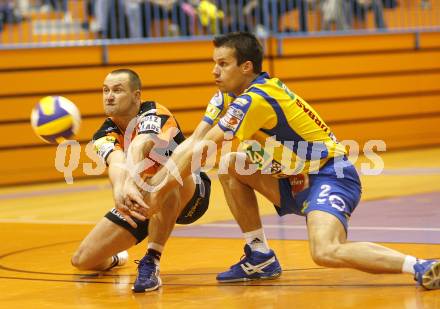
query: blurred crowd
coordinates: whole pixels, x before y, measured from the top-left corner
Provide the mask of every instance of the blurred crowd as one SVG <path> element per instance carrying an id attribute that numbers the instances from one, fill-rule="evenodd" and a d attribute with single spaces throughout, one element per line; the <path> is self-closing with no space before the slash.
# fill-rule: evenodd
<path id="1" fill-rule="evenodd" d="M 71 21 L 72 19 L 71 13 L 68 10 L 68 1 L 66 0 L 0 0 L 0 32 L 5 24 L 16 24 L 21 22 L 30 18 L 31 11 L 35 10 L 39 12 L 43 12 L 58 11 L 63 13 L 63 18 L 67 21 Z"/>
<path id="2" fill-rule="evenodd" d="M 276 31 L 281 17 L 293 10 L 298 10 L 296 26 L 284 30 L 291 32 L 308 32 L 308 10 L 319 10 L 321 18 L 321 30 L 348 30 L 352 28 L 355 19 L 364 21 L 369 10 L 374 12 L 375 27 L 381 29 L 386 28 L 383 12 L 383 7 L 392 8 L 397 6 L 397 0 L 95 0 L 91 2 L 93 19 L 89 26 L 90 31 L 96 32 L 105 37 L 151 37 L 155 30 L 154 23 L 159 24 L 163 32 L 160 36 L 165 36 L 224 33 L 237 30 L 254 32 L 261 37 L 267 36 L 271 32 Z M 168 21 L 162 25 L 162 21 Z"/>
<path id="3" fill-rule="evenodd" d="M 353 28 L 354 23 L 358 21 L 364 22 L 369 11 L 373 11 L 375 27 L 379 29 L 387 28 L 383 12 L 384 8 L 395 8 L 398 4 L 397 0 L 82 0 L 0 0 L 0 32 L 4 24 L 18 23 L 31 17 L 30 12 L 60 12 L 64 21 L 69 22 L 73 20 L 69 9 L 75 1 L 86 13 L 82 21 L 82 27 L 102 38 L 135 38 L 155 36 L 165 36 L 215 34 L 238 30 L 255 32 L 259 37 L 266 36 L 273 31 L 278 31 L 279 20 L 284 15 L 293 10 L 298 10 L 296 26 L 290 26 L 284 31 L 293 32 L 305 32 L 309 31 L 308 11 L 314 10 L 319 12 L 321 30 L 348 30 Z M 429 0 L 421 0 L 421 8 L 429 8 Z"/>

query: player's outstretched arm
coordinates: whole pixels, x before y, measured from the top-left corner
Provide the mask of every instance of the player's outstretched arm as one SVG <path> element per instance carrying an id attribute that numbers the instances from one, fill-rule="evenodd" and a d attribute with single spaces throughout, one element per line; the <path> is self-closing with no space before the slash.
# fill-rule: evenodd
<path id="1" fill-rule="evenodd" d="M 154 162 L 148 158 L 150 152 L 153 148 L 155 144 L 150 134 L 139 134 L 131 142 L 127 152 L 127 163 L 128 175 L 126 178 L 123 188 L 124 205 L 132 210 L 136 204 L 145 208 L 149 207 L 144 201 L 143 195 L 137 183 L 144 181 L 142 177 L 142 172 L 149 167 L 153 166 Z M 135 211 L 131 211 L 131 213 L 136 219 L 145 220 L 145 218 Z"/>
<path id="2" fill-rule="evenodd" d="M 191 136 L 187 138 L 184 142 L 178 145 L 169 159 L 174 165 L 178 162 L 182 166 L 186 164 L 190 165 L 192 157 L 189 153 L 193 148 L 194 150 L 195 145 L 202 141 L 213 126 L 204 121 L 201 121 L 196 128 Z M 177 184 L 178 180 L 170 175 L 169 169 L 163 168 L 150 179 L 149 183 L 152 187 L 159 188 L 161 192 L 165 192 L 173 186 Z M 185 176 L 180 173 L 184 167 L 178 168 L 178 170 L 180 174 L 180 178 L 184 178 Z M 186 157 L 182 157 L 182 154 L 187 154 Z M 183 161 L 187 159 L 187 162 Z M 178 156 L 180 158 L 177 160 Z M 162 181 L 166 180 L 166 182 Z"/>
<path id="3" fill-rule="evenodd" d="M 143 214 L 149 217 L 159 210 L 156 202 L 160 196 L 179 184 L 179 178 L 183 179 L 188 176 L 194 171 L 198 171 L 208 157 L 208 156 L 203 155 L 204 160 L 194 160 L 192 156 L 201 154 L 207 141 L 214 142 L 218 147 L 224 141 L 224 131 L 217 125 L 213 127 L 207 124 L 200 127 L 200 132 L 194 132 L 200 135 L 194 135 L 176 148 L 169 160 L 175 169 L 173 173 L 177 173 L 180 177 L 178 178 L 174 177 L 169 170 L 169 168 L 163 168 L 150 179 L 149 183 L 151 187 L 157 187 L 158 190 L 149 194 L 148 205 L 151 207 Z"/>
<path id="4" fill-rule="evenodd" d="M 130 216 L 130 211 L 125 205 L 124 200 L 125 202 L 123 191 L 126 180 L 128 176 L 127 171 L 125 167 L 125 153 L 121 150 L 115 150 L 110 153 L 107 159 L 108 167 L 108 173 L 110 181 L 112 185 L 113 196 L 115 204 L 115 208 L 121 213 L 129 224 L 136 228 L 137 226 Z"/>
<path id="5" fill-rule="evenodd" d="M 201 121 L 196 128 L 193 133 L 190 137 L 191 140 L 195 140 L 198 141 L 202 140 L 213 126 L 208 123 L 204 121 Z"/>
<path id="6" fill-rule="evenodd" d="M 157 186 L 150 185 L 151 179 L 147 182 L 139 177 L 141 170 L 145 169 L 145 165 L 153 163 L 148 159 L 148 155 L 157 140 L 153 139 L 151 135 L 142 134 L 135 137 L 131 143 L 128 152 L 128 167 L 131 177 L 129 177 L 124 187 L 125 204 L 132 210 L 138 211 L 134 216 L 141 220 L 146 219 L 148 213 L 155 213 L 160 208 L 162 199 L 156 199 L 152 201 L 149 193 L 157 189 Z M 203 121 L 197 127 L 191 136 L 177 147 L 183 149 L 191 148 L 195 141 L 200 141 L 212 126 Z M 166 178 L 168 169 L 163 166 L 157 173 L 156 179 L 163 180 Z M 166 196 L 174 187 L 168 186 L 161 191 L 161 197 Z M 140 163 L 144 160 L 144 164 Z M 146 216 L 141 216 L 142 213 Z"/>

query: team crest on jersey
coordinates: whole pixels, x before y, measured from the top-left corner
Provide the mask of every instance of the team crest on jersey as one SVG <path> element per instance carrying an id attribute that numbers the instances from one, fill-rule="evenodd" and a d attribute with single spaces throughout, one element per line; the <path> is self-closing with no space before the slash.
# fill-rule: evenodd
<path id="1" fill-rule="evenodd" d="M 94 149 L 97 154 L 102 158 L 105 160 L 109 154 L 109 153 L 115 149 L 116 138 L 113 136 L 105 136 L 100 138 L 94 142 Z"/>
<path id="2" fill-rule="evenodd" d="M 340 197 L 336 195 L 330 195 L 329 200 L 331 207 L 332 207 L 340 211 L 344 211 L 346 206 L 344 200 Z"/>
<path id="3" fill-rule="evenodd" d="M 155 115 L 149 115 L 142 117 L 140 122 L 139 129 L 139 133 L 148 133 L 152 131 L 158 134 L 160 133 L 161 127 L 161 118 Z"/>

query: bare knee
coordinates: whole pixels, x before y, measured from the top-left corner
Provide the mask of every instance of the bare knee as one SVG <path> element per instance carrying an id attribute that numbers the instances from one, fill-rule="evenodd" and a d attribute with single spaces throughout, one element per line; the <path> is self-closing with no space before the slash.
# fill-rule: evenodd
<path id="1" fill-rule="evenodd" d="M 333 245 L 328 245 L 314 246 L 314 247 L 311 251 L 311 255 L 313 260 L 317 265 L 325 267 L 335 267 L 339 264 L 338 261 L 338 255 L 337 253 L 338 249 L 338 245 L 331 244 Z"/>
<path id="2" fill-rule="evenodd" d="M 240 154 L 236 153 L 228 153 L 228 154 L 222 157 L 220 164 L 218 176 L 219 177 L 219 181 L 224 185 L 237 178 L 236 164 L 237 160 L 245 160 L 245 157 L 240 157 Z"/>
<path id="3" fill-rule="evenodd" d="M 228 153 L 228 154 L 222 157 L 219 166 L 219 171 L 218 176 L 220 181 L 227 181 L 230 177 L 231 171 L 235 170 L 234 169 L 236 159 L 235 158 L 235 154 L 231 153 Z"/>
<path id="4" fill-rule="evenodd" d="M 227 173 L 219 173 L 218 176 L 220 182 L 224 187 L 224 185 L 228 185 L 232 177 Z"/>
<path id="5" fill-rule="evenodd" d="M 88 253 L 87 255 L 87 250 L 84 249 L 80 247 L 73 255 L 71 259 L 71 265 L 75 267 L 80 270 L 95 270 L 94 268 L 96 263 L 93 263 L 93 260 L 90 259 Z"/>
<path id="6" fill-rule="evenodd" d="M 161 223 L 165 221 L 170 222 L 175 222 L 181 211 L 185 208 L 186 204 L 182 204 L 181 200 L 180 189 L 176 188 L 167 193 L 167 194 L 163 201 L 160 203 L 166 207 L 160 207 L 160 210 L 151 217 L 151 221 L 159 220 L 152 224 L 154 226 Z"/>
<path id="7" fill-rule="evenodd" d="M 71 262 L 72 266 L 76 267 L 77 269 L 84 270 L 83 266 L 84 262 L 84 260 L 82 256 L 82 251 L 80 247 L 73 255 L 71 258 Z"/>

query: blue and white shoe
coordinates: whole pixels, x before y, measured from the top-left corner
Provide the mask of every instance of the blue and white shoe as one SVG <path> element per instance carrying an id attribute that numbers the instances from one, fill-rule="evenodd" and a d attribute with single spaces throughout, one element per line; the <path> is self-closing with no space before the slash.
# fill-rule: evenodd
<path id="1" fill-rule="evenodd" d="M 418 262 L 414 265 L 415 275 L 415 280 L 422 286 L 427 289 L 431 290 L 436 289 L 440 289 L 440 260 L 428 260 L 422 263 Z"/>
<path id="2" fill-rule="evenodd" d="M 138 263 L 138 274 L 136 278 L 135 282 L 132 288 L 133 291 L 137 293 L 156 290 L 163 284 L 159 276 L 159 266 L 155 264 L 153 257 L 149 255 L 145 255 L 140 261 L 134 261 Z"/>
<path id="3" fill-rule="evenodd" d="M 244 246 L 245 256 L 236 264 L 232 265 L 228 271 L 218 274 L 216 279 L 220 282 L 236 282 L 253 280 L 264 279 L 273 279 L 277 278 L 282 274 L 282 270 L 278 260 L 272 250 L 266 254 L 256 251 L 252 251 L 248 244 Z"/>

